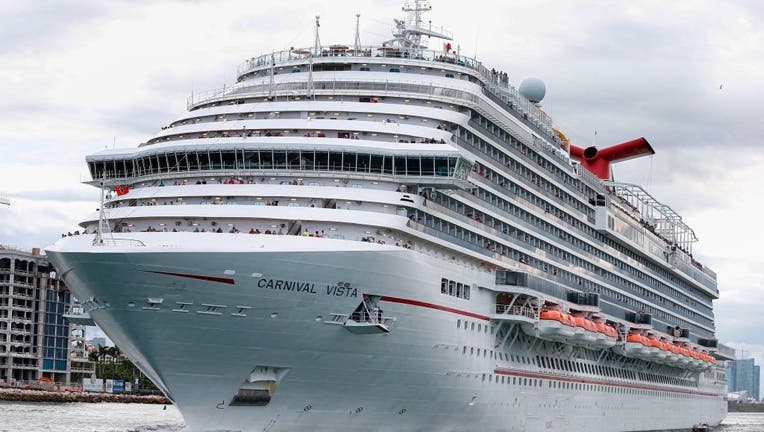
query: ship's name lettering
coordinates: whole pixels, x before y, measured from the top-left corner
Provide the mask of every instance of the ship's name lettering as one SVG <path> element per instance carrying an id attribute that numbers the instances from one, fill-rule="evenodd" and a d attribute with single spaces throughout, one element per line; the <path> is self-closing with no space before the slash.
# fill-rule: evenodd
<path id="1" fill-rule="evenodd" d="M 315 294 L 319 293 L 315 283 L 274 279 L 261 279 L 256 283 L 259 288 L 276 290 L 289 291 L 300 293 Z M 358 297 L 358 292 L 357 288 L 353 288 L 340 285 L 326 285 L 325 295 L 340 297 Z"/>

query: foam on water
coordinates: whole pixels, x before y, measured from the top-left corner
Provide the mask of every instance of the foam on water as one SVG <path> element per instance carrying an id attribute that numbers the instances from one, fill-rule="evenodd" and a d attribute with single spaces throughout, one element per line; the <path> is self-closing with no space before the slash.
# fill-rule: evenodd
<path id="1" fill-rule="evenodd" d="M 152 405 L 108 403 L 89 404 L 85 403 L 28 403 L 0 402 L 0 432 L 40 432 L 53 430 L 59 432 L 177 432 L 185 430 L 182 416 L 174 406 Z M 716 432 L 764 432 L 764 413 L 730 413 Z"/>

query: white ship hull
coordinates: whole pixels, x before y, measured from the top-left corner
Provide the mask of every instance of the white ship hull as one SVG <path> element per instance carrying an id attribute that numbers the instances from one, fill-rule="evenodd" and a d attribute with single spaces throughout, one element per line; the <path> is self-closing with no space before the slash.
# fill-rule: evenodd
<path id="1" fill-rule="evenodd" d="M 440 293 L 438 284 L 442 277 L 481 283 L 492 279 L 490 272 L 465 268 L 410 250 L 383 245 L 295 236 L 230 236 L 226 234 L 132 234 L 146 243 L 143 247 L 91 246 L 92 236 L 68 237 L 47 251 L 76 297 L 84 300 L 93 318 L 117 345 L 175 401 L 191 430 L 346 431 L 627 431 L 689 428 L 698 423 L 719 424 L 727 412 L 722 390 L 701 373 L 699 384 L 692 388 L 644 383 L 573 372 L 552 373 L 535 365 L 503 360 L 505 352 L 529 358 L 541 353 L 521 340 L 500 355 L 495 343 L 499 325 L 489 317 L 495 295 L 474 289 L 470 302 Z M 351 314 L 365 294 L 381 296 L 385 318 L 393 318 L 389 334 L 355 334 L 331 321 L 334 314 Z M 243 381 L 257 367 L 275 368 L 280 376 L 270 402 L 263 406 L 230 405 Z M 206 238 L 214 236 L 217 250 L 207 250 Z"/>

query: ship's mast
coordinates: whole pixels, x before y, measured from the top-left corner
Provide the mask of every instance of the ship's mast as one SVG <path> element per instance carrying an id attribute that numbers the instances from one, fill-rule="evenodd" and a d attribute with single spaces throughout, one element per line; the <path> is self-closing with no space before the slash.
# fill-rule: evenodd
<path id="1" fill-rule="evenodd" d="M 359 24 L 360 14 L 356 14 L 356 25 L 355 32 L 354 49 L 354 53 L 357 55 L 360 49 L 361 44 L 360 41 Z"/>
<path id="2" fill-rule="evenodd" d="M 320 51 L 321 47 L 319 34 L 320 22 L 319 23 L 320 16 L 316 14 L 315 18 L 314 39 L 314 45 L 313 56 L 317 56 L 320 55 Z"/>
<path id="3" fill-rule="evenodd" d="M 320 23 L 319 21 L 321 16 L 317 15 L 315 16 L 314 39 L 314 43 L 313 52 L 308 56 L 309 64 L 309 72 L 307 86 L 307 95 L 308 99 L 314 98 L 313 79 L 313 56 L 320 56 L 321 52 L 321 47 L 319 33 Z"/>
<path id="4" fill-rule="evenodd" d="M 413 0 L 415 1 L 405 3 L 401 10 L 408 15 L 402 20 L 395 20 L 394 39 L 388 42 L 396 43 L 401 49 L 409 52 L 412 57 L 418 57 L 427 46 L 422 40 L 422 36 L 433 37 L 448 40 L 452 40 L 452 35 L 441 28 L 434 31 L 430 22 L 426 28 L 422 25 L 422 14 L 431 10 L 432 6 L 425 0 Z"/>
<path id="5" fill-rule="evenodd" d="M 99 221 L 96 233 L 95 244 L 102 245 L 103 243 L 103 234 L 108 231 L 108 223 L 106 219 L 104 206 L 105 202 L 105 173 L 104 173 L 101 180 L 100 185 L 100 200 L 99 217 Z"/>
<path id="6" fill-rule="evenodd" d="M 413 7 L 410 3 L 403 6 L 402 11 L 409 14 L 407 21 L 408 25 L 416 29 L 421 27 L 421 17 L 422 13 L 431 10 L 432 8 L 426 1 L 420 0 L 414 0 Z M 414 46 L 421 46 L 421 35 L 417 33 L 411 33 L 410 39 L 414 44 Z"/>
<path id="7" fill-rule="evenodd" d="M 271 56 L 270 67 L 269 89 L 268 95 L 269 99 L 272 97 L 273 93 L 274 78 L 275 72 L 275 56 L 273 52 Z"/>

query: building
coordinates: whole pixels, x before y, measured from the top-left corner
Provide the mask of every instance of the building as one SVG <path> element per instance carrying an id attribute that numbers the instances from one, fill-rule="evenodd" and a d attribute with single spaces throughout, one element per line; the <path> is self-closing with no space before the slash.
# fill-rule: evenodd
<path id="1" fill-rule="evenodd" d="M 38 250 L 23 251 L 0 246 L 0 384 L 20 385 L 25 382 L 39 380 L 52 381 L 62 385 L 77 385 L 82 382 L 83 376 L 92 374 L 93 365 L 88 359 L 84 348 L 85 327 L 69 323 L 64 316 L 74 301 L 69 291 L 52 266 Z"/>
<path id="2" fill-rule="evenodd" d="M 754 358 L 748 359 L 740 359 L 729 362 L 726 373 L 728 389 L 729 392 L 739 392 L 746 391 L 751 398 L 757 401 L 760 399 L 759 389 L 760 383 L 760 366 L 754 364 Z"/>
<path id="3" fill-rule="evenodd" d="M 97 347 L 103 347 L 107 346 L 106 342 L 106 338 L 102 337 L 95 337 L 88 341 L 92 346 Z"/>

